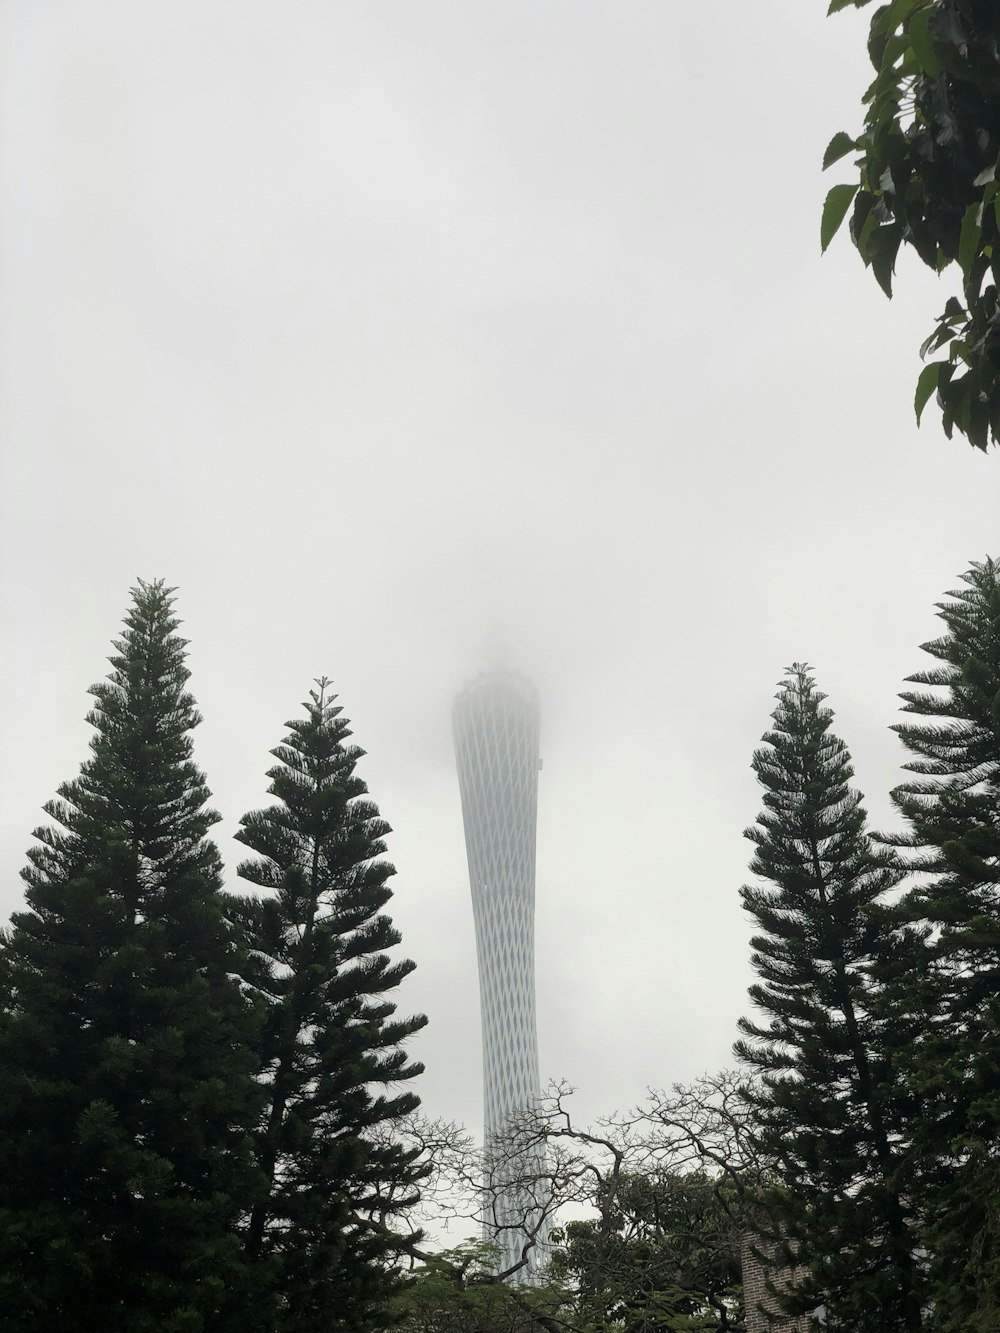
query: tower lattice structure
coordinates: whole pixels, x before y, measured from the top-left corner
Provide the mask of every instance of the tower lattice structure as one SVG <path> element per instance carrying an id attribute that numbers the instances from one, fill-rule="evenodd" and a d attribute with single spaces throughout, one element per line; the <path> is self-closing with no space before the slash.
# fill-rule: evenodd
<path id="1" fill-rule="evenodd" d="M 539 699 L 532 683 L 513 672 L 482 674 L 464 688 L 454 703 L 453 726 L 476 935 L 480 993 L 483 1059 L 484 1137 L 488 1155 L 503 1139 L 511 1122 L 540 1096 L 536 1025 L 534 951 L 535 866 L 540 717 Z M 497 1189 L 484 1212 L 484 1235 L 499 1246 L 501 1272 L 521 1259 L 526 1226 L 538 1228 L 537 1242 L 517 1280 L 533 1281 L 546 1241 L 545 1227 L 538 1227 L 540 1192 L 532 1178 L 543 1175 L 545 1161 L 536 1150 L 530 1160 L 508 1161 L 497 1170 L 509 1172 L 510 1187 Z"/>

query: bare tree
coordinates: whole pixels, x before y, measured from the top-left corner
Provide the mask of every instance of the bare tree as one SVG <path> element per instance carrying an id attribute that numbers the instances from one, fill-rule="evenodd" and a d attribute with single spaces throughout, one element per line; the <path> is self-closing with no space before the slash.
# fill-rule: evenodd
<path id="1" fill-rule="evenodd" d="M 505 1135 L 483 1152 L 458 1125 L 414 1120 L 407 1129 L 431 1166 L 420 1209 L 412 1215 L 414 1243 L 408 1253 L 409 1263 L 448 1277 L 456 1291 L 509 1283 L 525 1329 L 568 1330 L 597 1315 L 610 1327 L 636 1332 L 664 1327 L 664 1319 L 692 1319 L 691 1327 L 736 1332 L 745 1328 L 740 1286 L 740 1252 L 746 1231 L 753 1228 L 755 1203 L 766 1169 L 756 1149 L 751 1108 L 744 1095 L 746 1080 L 736 1073 L 723 1072 L 665 1090 L 651 1088 L 638 1106 L 582 1125 L 574 1116 L 571 1087 L 562 1081 L 549 1086 L 541 1098 L 508 1125 Z M 425 1231 L 441 1237 L 459 1229 L 477 1231 L 485 1220 L 491 1233 L 516 1234 L 515 1248 L 519 1262 L 497 1270 L 476 1247 L 435 1253 L 422 1238 Z M 549 1303 L 516 1282 L 540 1247 Z"/>

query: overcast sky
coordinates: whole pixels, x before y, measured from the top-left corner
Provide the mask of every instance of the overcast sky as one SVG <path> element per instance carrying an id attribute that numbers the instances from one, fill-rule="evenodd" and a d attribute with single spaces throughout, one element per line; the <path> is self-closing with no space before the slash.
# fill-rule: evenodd
<path id="1" fill-rule="evenodd" d="M 751 973 L 739 893 L 751 847 L 740 836 L 761 805 L 749 765 L 785 665 L 806 658 L 829 694 L 876 821 L 885 821 L 903 753 L 891 731 L 901 682 L 936 629 L 932 605 L 972 560 L 1000 551 L 1000 459 L 945 440 L 933 405 L 920 432 L 911 419 L 918 346 L 953 288 L 903 259 L 897 300 L 888 304 L 844 237 L 821 259 L 817 226 L 827 178 L 818 163 L 834 131 L 859 128 L 866 14 L 825 19 L 826 0 L 489 0 L 76 0 L 0 2 L 0 297 L 3 785 L 0 836 L 2 915 L 22 901 L 18 874 L 41 806 L 86 756 L 86 686 L 100 677 L 136 575 L 176 583 L 203 724 L 195 741 L 224 821 L 217 831 L 230 868 L 239 816 L 265 800 L 267 756 L 317 674 L 331 674 L 366 756 L 362 771 L 394 832 L 395 916 L 417 967 L 403 1001 L 432 1020 L 412 1049 L 428 1065 L 421 1089 L 427 1111 L 480 1125 L 479 1021 L 474 941 L 449 714 L 454 691 L 484 664 L 504 663 L 535 678 L 543 703 L 537 907 L 538 1014 L 542 1073 L 578 1083 L 585 1112 L 632 1104 L 644 1091 L 726 1065 Z"/>

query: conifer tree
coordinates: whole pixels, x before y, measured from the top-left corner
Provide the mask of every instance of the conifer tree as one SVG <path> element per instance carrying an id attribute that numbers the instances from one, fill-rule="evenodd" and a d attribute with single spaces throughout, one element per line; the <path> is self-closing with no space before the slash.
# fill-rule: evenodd
<path id="1" fill-rule="evenodd" d="M 741 1020 L 737 1055 L 761 1073 L 756 1103 L 763 1155 L 777 1164 L 778 1184 L 764 1202 L 787 1259 L 802 1266 L 787 1309 L 804 1314 L 823 1303 L 829 1325 L 858 1332 L 920 1329 L 921 1309 L 900 1149 L 907 1127 L 892 1068 L 892 1051 L 910 1035 L 902 1016 L 889 1012 L 879 974 L 920 942 L 890 928 L 883 899 L 903 875 L 895 854 L 869 838 L 861 795 L 849 785 L 854 772 L 847 748 L 830 730 L 832 715 L 806 666 L 795 664 L 779 692 L 773 727 L 753 757 L 753 769 L 765 789 L 763 812 L 745 835 L 756 845 L 750 869 L 763 882 L 742 889 L 743 902 L 760 931 L 752 940 L 753 963 L 760 979 L 749 992 L 765 1021 Z"/>
<path id="2" fill-rule="evenodd" d="M 887 840 L 900 847 L 921 879 L 905 901 L 909 917 L 934 929 L 930 965 L 910 976 L 911 1006 L 929 1015 L 924 1029 L 905 1053 L 906 1076 L 923 1103 L 919 1129 L 920 1192 L 928 1213 L 927 1245 L 933 1280 L 933 1328 L 980 1333 L 1000 1327 L 1000 943 L 1000 564 L 988 558 L 962 574 L 964 586 L 938 607 L 946 633 L 922 647 L 937 663 L 907 679 L 918 688 L 901 695 L 909 720 L 894 727 L 913 757 L 905 766 L 913 776 L 892 794 L 907 823 L 907 832 Z"/>
<path id="3" fill-rule="evenodd" d="M 27 909 L 15 914 L 0 956 L 0 1329 L 190 1333 L 232 1327 L 246 1293 L 246 1269 L 236 1225 L 256 1179 L 251 1137 L 257 1098 L 248 1008 L 233 974 L 239 968 L 220 890 L 220 860 L 207 832 L 215 821 L 204 776 L 192 761 L 192 730 L 198 722 L 169 587 L 139 581 L 105 680 L 93 686 L 91 757 L 45 808 L 56 827 L 39 827 L 25 874 Z"/>
<path id="4" fill-rule="evenodd" d="M 400 1244 L 393 1231 L 393 1217 L 417 1201 L 418 1155 L 393 1136 L 393 1126 L 417 1108 L 418 1098 L 403 1086 L 423 1069 L 408 1059 L 401 1045 L 427 1022 L 423 1017 L 397 1018 L 391 996 L 414 964 L 386 955 L 401 939 L 383 909 L 392 895 L 387 883 L 395 870 L 383 857 L 387 827 L 354 768 L 364 751 L 348 743 L 349 726 L 324 677 L 305 703 L 305 717 L 289 722 L 287 740 L 272 752 L 279 763 L 268 772 L 276 804 L 246 815 L 237 838 L 258 855 L 239 866 L 239 874 L 268 891 L 264 897 L 244 899 L 245 920 L 260 967 L 252 979 L 270 1004 L 261 1049 L 261 1073 L 269 1097 L 258 1135 L 259 1160 L 268 1192 L 251 1212 L 246 1251 L 255 1262 L 269 1259 L 276 1265 L 277 1329 L 295 1332 L 382 1329 L 382 1313 L 397 1288 L 391 1265 Z"/>

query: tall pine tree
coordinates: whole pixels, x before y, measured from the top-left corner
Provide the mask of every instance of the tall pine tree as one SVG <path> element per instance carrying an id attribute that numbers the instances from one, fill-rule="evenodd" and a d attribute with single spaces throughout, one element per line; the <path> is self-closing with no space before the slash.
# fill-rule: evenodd
<path id="1" fill-rule="evenodd" d="M 414 1155 L 393 1136 L 393 1126 L 417 1107 L 418 1098 L 403 1086 L 423 1069 L 408 1059 L 401 1045 L 425 1024 L 424 1017 L 396 1018 L 392 994 L 414 965 L 386 954 L 401 939 L 385 912 L 393 868 L 383 857 L 387 827 L 354 768 L 364 751 L 347 743 L 349 728 L 324 677 L 305 705 L 305 717 L 287 723 L 288 738 L 272 752 L 279 763 L 268 772 L 276 804 L 246 815 L 237 838 L 258 855 L 239 866 L 239 874 L 268 891 L 264 897 L 243 900 L 247 926 L 260 967 L 251 978 L 270 1003 L 260 1060 L 269 1100 L 258 1133 L 259 1160 L 269 1191 L 251 1213 L 246 1249 L 253 1261 L 272 1260 L 279 1313 L 276 1328 L 294 1333 L 381 1329 L 384 1309 L 395 1291 L 393 1218 L 415 1201 L 421 1172 Z"/>
<path id="2" fill-rule="evenodd" d="M 761 1073 L 757 1107 L 764 1155 L 777 1164 L 778 1184 L 765 1202 L 777 1237 L 787 1245 L 786 1256 L 803 1266 L 788 1310 L 803 1314 L 823 1303 L 829 1325 L 858 1333 L 919 1330 L 922 1316 L 911 1222 L 907 1212 L 900 1149 L 906 1126 L 892 1065 L 893 1049 L 908 1038 L 899 1015 L 886 1012 L 886 996 L 876 974 L 920 942 L 890 928 L 883 900 L 903 875 L 893 852 L 871 841 L 847 748 L 831 731 L 832 715 L 806 666 L 795 664 L 779 692 L 772 727 L 753 757 L 753 769 L 765 789 L 763 812 L 745 835 L 756 845 L 750 869 L 763 882 L 742 889 L 743 903 L 760 931 L 752 940 L 753 964 L 760 978 L 749 994 L 765 1021 L 741 1019 L 737 1055 Z"/>
<path id="3" fill-rule="evenodd" d="M 1000 565 L 989 558 L 962 575 L 964 586 L 938 607 L 946 633 L 922 647 L 937 664 L 907 679 L 918 688 L 901 695 L 909 720 L 894 727 L 913 757 L 905 766 L 913 776 L 892 794 L 908 831 L 891 839 L 921 876 L 905 905 L 910 918 L 933 929 L 931 963 L 910 977 L 911 1003 L 929 1016 L 924 1030 L 904 1055 L 909 1084 L 923 1101 L 919 1135 L 920 1189 L 928 1214 L 927 1244 L 932 1275 L 933 1327 L 965 1333 L 993 1333 L 1000 1325 L 1000 879 Z"/>
<path id="4" fill-rule="evenodd" d="M 218 853 L 207 835 L 215 821 L 204 776 L 192 761 L 192 730 L 198 723 L 170 588 L 139 581 L 106 680 L 93 686 L 91 757 L 45 808 L 56 826 L 39 828 L 25 873 L 27 910 L 15 914 L 0 956 L 0 1329 L 187 1333 L 233 1327 L 247 1294 L 247 1267 L 236 1228 L 257 1178 L 250 1137 L 258 1098 L 248 1008 L 234 974 L 240 966 L 226 919 Z"/>

